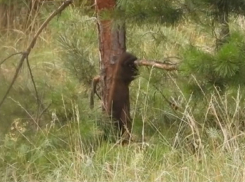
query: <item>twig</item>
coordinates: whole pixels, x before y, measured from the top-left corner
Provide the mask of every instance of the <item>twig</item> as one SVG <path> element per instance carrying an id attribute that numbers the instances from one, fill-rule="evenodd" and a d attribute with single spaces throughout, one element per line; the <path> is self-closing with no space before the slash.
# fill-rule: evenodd
<path id="1" fill-rule="evenodd" d="M 150 66 L 162 69 L 169 71 L 177 70 L 178 68 L 178 64 L 174 64 L 162 62 L 156 61 L 140 60 L 135 60 L 137 61 L 133 62 L 139 66 Z"/>
<path id="2" fill-rule="evenodd" d="M 34 36 L 26 51 L 24 52 L 22 52 L 22 56 L 20 60 L 19 64 L 17 68 L 14 76 L 11 83 L 6 92 L 6 93 L 0 103 L 0 108 L 7 97 L 10 91 L 18 76 L 20 70 L 22 66 L 24 61 L 29 55 L 32 49 L 35 45 L 37 39 L 41 33 L 42 31 L 55 16 L 60 13 L 68 6 L 72 3 L 72 0 L 65 0 L 62 5 L 57 9 L 46 19 L 37 32 Z"/>
<path id="3" fill-rule="evenodd" d="M 30 73 L 31 79 L 32 82 L 34 87 L 37 101 L 38 106 L 40 102 L 40 101 L 37 89 L 34 79 L 30 65 L 28 57 L 26 57 L 27 66 Z"/>
<path id="4" fill-rule="evenodd" d="M 1 62 L 0 61 L 0 65 L 1 65 L 10 58 L 15 55 L 19 54 L 23 54 L 23 52 L 19 52 L 12 54 L 6 58 Z"/>
<path id="5" fill-rule="evenodd" d="M 0 103 L 0 107 L 1 107 L 6 98 L 10 91 L 13 85 L 17 78 L 19 72 L 23 64 L 25 57 L 26 53 L 23 53 L 22 57 L 19 64 L 17 68 L 14 76 L 9 87 Z"/>
<path id="6" fill-rule="evenodd" d="M 179 107 L 176 103 L 170 101 L 163 93 L 159 88 L 160 87 L 157 87 L 154 83 L 153 86 L 161 95 L 164 99 L 169 105 L 174 112 L 175 112 L 180 109 L 180 105 Z"/>
<path id="7" fill-rule="evenodd" d="M 37 118 L 41 118 L 42 116 L 48 109 L 51 105 L 51 103 L 49 103 L 48 106 L 45 107 L 38 116 Z"/>
<path id="8" fill-rule="evenodd" d="M 37 124 L 35 119 L 28 111 L 25 107 L 21 105 L 22 104 L 11 97 L 8 98 L 10 99 L 15 103 L 24 111 L 25 111 L 26 114 L 32 119 L 34 123 L 38 126 L 38 124 Z"/>

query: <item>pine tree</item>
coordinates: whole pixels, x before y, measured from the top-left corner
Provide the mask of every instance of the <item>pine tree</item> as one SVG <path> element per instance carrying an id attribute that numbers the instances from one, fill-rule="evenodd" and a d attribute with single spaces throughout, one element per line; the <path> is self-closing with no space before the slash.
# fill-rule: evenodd
<path id="1" fill-rule="evenodd" d="M 200 12 L 204 13 L 204 14 L 209 16 L 212 20 L 212 22 L 216 29 L 216 48 L 219 49 L 222 44 L 226 42 L 230 34 L 229 21 L 229 17 L 232 15 L 244 15 L 245 13 L 245 1 L 243 0 L 231 0 L 233 1 L 227 0 L 186 0 L 186 6 L 189 11 L 190 12 L 196 16 Z"/>
<path id="2" fill-rule="evenodd" d="M 126 0 L 118 0 L 117 2 L 117 6 L 119 11 L 117 12 L 119 16 L 117 17 L 122 17 L 128 21 L 128 22 L 132 22 L 138 24 L 167 24 L 171 25 L 175 23 L 182 17 L 183 13 L 183 9 L 181 8 L 182 4 L 178 3 L 178 1 L 173 1 L 165 0 L 161 1 L 157 0 L 136 0 L 132 1 Z"/>
<path id="3" fill-rule="evenodd" d="M 244 60 L 245 56 L 244 50 L 245 46 L 244 34 L 240 31 L 230 32 L 229 21 L 233 15 L 244 15 L 245 5 L 245 0 L 239 0 L 230 1 L 226 0 L 200 0 L 196 1 L 192 0 L 187 1 L 187 6 L 192 13 L 199 16 L 204 16 L 211 20 L 211 26 L 214 26 L 216 34 L 214 35 L 216 40 L 216 48 L 214 52 L 208 52 L 204 51 L 199 48 L 191 46 L 185 50 L 183 55 L 184 61 L 181 68 L 184 75 L 194 75 L 200 83 L 198 85 L 192 81 L 187 84 L 190 92 L 200 93 L 201 89 L 209 91 L 218 88 L 218 90 L 223 92 L 228 89 L 235 88 L 238 86 L 245 86 L 244 78 L 245 66 Z"/>
<path id="4" fill-rule="evenodd" d="M 116 119 L 119 125 L 119 128 L 127 134 L 126 138 L 128 139 L 131 129 L 130 107 L 129 96 L 129 91 L 128 87 L 130 82 L 124 83 L 119 79 L 115 80 L 115 74 L 117 79 L 124 68 L 122 66 L 127 67 L 126 63 L 122 64 L 121 62 L 132 62 L 133 65 L 129 65 L 123 76 L 124 77 L 128 76 L 129 70 L 135 67 L 132 61 L 138 59 L 130 54 L 125 54 L 126 50 L 126 44 L 125 19 L 128 22 L 145 23 L 149 24 L 156 23 L 173 23 L 180 17 L 181 13 L 178 9 L 173 7 L 173 3 L 170 1 L 164 1 L 154 0 L 150 1 L 146 0 L 136 0 L 132 1 L 122 0 L 96 0 L 95 5 L 98 22 L 99 41 L 100 53 L 101 74 L 99 79 L 102 86 L 102 106 L 104 112 L 108 115 L 116 116 Z M 122 54 L 126 59 L 120 58 Z M 98 79 L 94 79 L 94 83 L 97 82 Z M 122 123 L 125 129 L 122 129 Z M 121 86 L 116 86 L 121 83 Z M 119 61 L 120 65 L 117 65 Z"/>

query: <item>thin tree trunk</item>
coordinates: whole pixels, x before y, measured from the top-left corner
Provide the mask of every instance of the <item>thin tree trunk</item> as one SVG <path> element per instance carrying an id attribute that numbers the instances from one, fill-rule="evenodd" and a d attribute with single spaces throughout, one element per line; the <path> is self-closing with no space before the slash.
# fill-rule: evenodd
<path id="1" fill-rule="evenodd" d="M 108 101 L 109 95 L 109 91 L 111 87 L 113 70 L 114 69 L 119 57 L 122 53 L 126 51 L 125 40 L 125 27 L 121 25 L 115 25 L 113 19 L 104 19 L 100 17 L 102 11 L 104 10 L 111 11 L 115 8 L 116 2 L 115 0 L 97 0 L 96 6 L 98 22 L 97 21 L 98 26 L 99 40 L 100 60 L 101 78 L 103 86 L 102 96 L 103 104 L 103 108 L 107 113 L 112 108 L 108 108 L 109 104 Z"/>
<path id="2" fill-rule="evenodd" d="M 115 99 L 116 96 L 120 97 L 120 91 L 119 87 L 121 86 L 120 81 L 123 81 L 115 78 L 115 70 L 118 70 L 117 63 L 122 55 L 126 52 L 125 35 L 125 28 L 124 24 L 116 24 L 111 16 L 115 7 L 116 5 L 116 0 L 95 0 L 95 6 L 97 14 L 98 27 L 99 39 L 100 61 L 100 65 L 101 73 L 100 79 L 102 86 L 102 91 L 103 111 L 108 115 L 113 117 L 120 124 L 128 125 L 128 129 L 131 130 L 131 125 L 130 114 L 129 107 L 130 109 L 129 96 L 129 90 L 128 88 L 129 84 L 123 84 L 123 90 L 127 93 L 121 96 L 124 97 L 123 104 L 122 99 L 118 98 Z M 118 84 L 116 88 L 114 84 Z M 105 17 L 101 16 L 105 14 Z M 125 130 L 121 128 L 121 130 Z"/>

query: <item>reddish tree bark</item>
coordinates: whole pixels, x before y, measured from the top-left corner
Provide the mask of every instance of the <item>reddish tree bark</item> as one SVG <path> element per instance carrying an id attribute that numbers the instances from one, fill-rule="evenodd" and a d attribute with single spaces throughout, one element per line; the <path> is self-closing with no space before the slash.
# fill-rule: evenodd
<path id="1" fill-rule="evenodd" d="M 108 108 L 109 104 L 108 105 L 108 100 L 110 87 L 112 80 L 112 76 L 113 70 L 120 55 L 126 50 L 125 41 L 125 30 L 124 26 L 117 25 L 114 25 L 114 23 L 113 19 L 103 19 L 103 17 L 101 17 L 101 13 L 105 12 L 106 11 L 109 13 L 114 10 L 114 9 L 116 5 L 116 1 L 114 0 L 95 0 L 95 4 L 97 15 L 97 19 L 99 38 L 100 61 L 101 77 L 103 88 L 102 94 L 103 106 L 103 107 L 107 113 L 112 108 Z"/>
<path id="2" fill-rule="evenodd" d="M 121 108 L 130 108 L 129 100 L 124 102 L 122 107 L 117 108 L 115 107 L 117 100 L 112 101 L 112 93 L 115 97 L 115 95 L 118 91 L 113 85 L 115 82 L 113 75 L 116 68 L 118 62 L 121 55 L 126 52 L 125 35 L 125 28 L 124 24 L 115 24 L 112 15 L 114 9 L 116 5 L 116 0 L 95 0 L 95 6 L 97 14 L 97 19 L 99 38 L 100 61 L 100 65 L 101 73 L 100 79 L 102 86 L 102 91 L 103 111 L 108 115 L 113 117 L 113 113 L 124 113 L 124 117 L 118 120 L 123 120 L 123 123 L 127 123 L 129 122 L 128 118 L 130 118 L 130 114 L 129 109 L 123 110 Z M 115 119 L 119 118 L 112 118 Z"/>

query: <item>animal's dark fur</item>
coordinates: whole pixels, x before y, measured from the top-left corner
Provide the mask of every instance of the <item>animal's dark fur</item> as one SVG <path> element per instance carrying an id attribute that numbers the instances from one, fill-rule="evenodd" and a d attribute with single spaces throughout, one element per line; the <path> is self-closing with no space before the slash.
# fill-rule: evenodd
<path id="1" fill-rule="evenodd" d="M 90 98 L 90 108 L 92 109 L 94 106 L 94 94 L 96 94 L 97 95 L 99 99 L 101 99 L 99 95 L 96 90 L 97 88 L 97 86 L 100 81 L 100 76 L 95 76 L 92 81 L 91 89 Z"/>
<path id="2" fill-rule="evenodd" d="M 110 113 L 114 120 L 116 120 L 118 126 L 120 131 L 121 135 L 125 133 L 130 134 L 131 130 L 130 106 L 129 95 L 129 85 L 135 78 L 138 74 L 138 70 L 134 62 L 134 61 L 138 59 L 133 55 L 129 53 L 126 52 L 121 55 L 117 63 L 113 72 L 112 79 L 112 83 L 109 96 L 109 103 Z"/>

